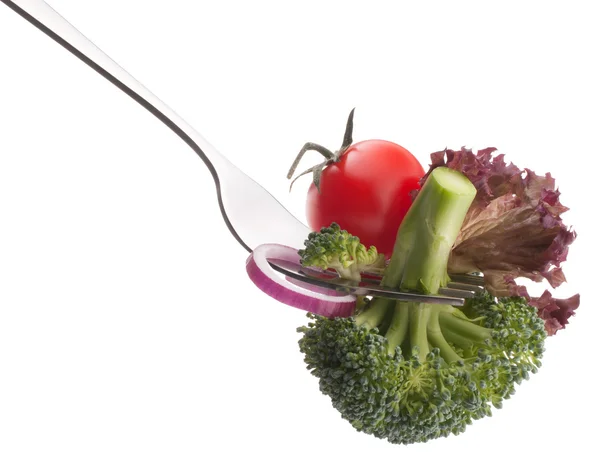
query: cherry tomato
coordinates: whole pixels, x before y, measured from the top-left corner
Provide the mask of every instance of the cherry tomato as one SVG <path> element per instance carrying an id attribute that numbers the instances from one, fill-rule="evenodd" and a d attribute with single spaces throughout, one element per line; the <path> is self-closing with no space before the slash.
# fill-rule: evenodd
<path id="1" fill-rule="evenodd" d="M 418 161 L 408 150 L 392 142 L 381 140 L 367 140 L 350 145 L 341 156 L 339 161 L 328 165 L 322 172 L 319 191 L 313 183 L 308 190 L 306 210 L 308 224 L 312 230 L 317 230 L 334 222 L 338 223 L 341 228 L 360 238 L 361 242 L 367 246 L 374 245 L 379 251 L 387 256 L 391 255 L 399 226 L 412 202 L 409 192 L 419 188 L 418 182 L 424 174 L 424 169 Z"/>

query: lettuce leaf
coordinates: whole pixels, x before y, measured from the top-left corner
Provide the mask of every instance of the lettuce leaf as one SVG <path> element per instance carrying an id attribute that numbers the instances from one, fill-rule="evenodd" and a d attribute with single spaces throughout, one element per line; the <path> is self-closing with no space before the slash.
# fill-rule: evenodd
<path id="1" fill-rule="evenodd" d="M 448 269 L 453 273 L 481 272 L 484 276 L 486 288 L 496 296 L 520 295 L 526 297 L 546 323 L 546 330 L 551 335 L 564 328 L 579 305 L 579 294 L 567 299 L 555 299 L 548 290 L 538 297 L 531 297 L 525 287 L 516 283 L 516 278 L 524 277 L 536 282 L 547 281 L 553 289 L 567 281 L 560 264 L 567 259 L 569 245 L 575 240 L 577 234 L 563 223 L 561 215 L 569 209 L 560 203 L 560 195 L 554 179 L 549 173 L 538 175 L 529 169 L 521 169 L 511 163 L 506 163 L 502 154 L 495 155 L 496 148 L 486 148 L 475 153 L 464 147 L 457 151 L 447 149 L 431 154 L 431 165 L 429 171 L 421 180 L 422 185 L 435 167 L 444 166 L 458 170 L 468 177 L 477 189 L 477 195 L 467 215 L 450 257 Z"/>

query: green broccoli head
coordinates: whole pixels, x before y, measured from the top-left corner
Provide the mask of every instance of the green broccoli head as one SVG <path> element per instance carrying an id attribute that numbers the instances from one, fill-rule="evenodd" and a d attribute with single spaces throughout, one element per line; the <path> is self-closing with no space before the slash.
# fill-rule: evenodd
<path id="1" fill-rule="evenodd" d="M 485 292 L 472 297 L 462 308 L 424 302 L 397 301 L 375 297 L 359 310 L 353 318 L 333 319 L 310 315 L 313 319 L 306 327 L 298 328 L 302 335 L 299 345 L 309 369 L 318 378 L 321 391 L 330 397 L 335 408 L 358 430 L 400 444 L 422 442 L 463 432 L 472 421 L 488 416 L 515 392 L 516 386 L 538 370 L 543 352 L 546 335 L 544 324 L 533 307 L 520 297 L 496 298 Z M 440 166 L 432 171 L 410 207 L 399 228 L 394 250 L 383 275 L 382 284 L 407 291 L 434 294 L 448 282 L 447 262 L 453 245 L 477 191 L 471 182 L 455 170 Z M 300 252 L 303 264 L 339 270 L 358 269 L 355 247 L 359 244 L 335 225 L 309 236 L 306 249 Z"/>
<path id="2" fill-rule="evenodd" d="M 385 256 L 378 253 L 376 247 L 372 246 L 368 248 L 360 242 L 359 238 L 341 229 L 338 224 L 333 223 L 328 227 L 324 227 L 318 232 L 311 232 L 305 242 L 305 248 L 299 251 L 302 266 L 326 269 L 332 268 L 343 278 L 355 281 L 360 281 L 362 272 L 368 272 L 381 274 L 385 267 Z"/>
<path id="3" fill-rule="evenodd" d="M 474 420 L 491 415 L 493 407 L 499 408 L 515 391 L 515 386 L 537 371 L 543 351 L 546 334 L 543 322 L 523 298 L 495 298 L 484 292 L 472 300 L 462 310 L 440 305 L 427 305 L 430 311 L 422 312 L 423 305 L 401 302 L 391 304 L 386 316 L 374 326 L 363 318 L 332 319 L 311 315 L 312 321 L 305 327 L 299 328 L 302 337 L 299 343 L 308 368 L 318 378 L 321 391 L 331 398 L 333 406 L 358 430 L 398 444 L 410 444 L 461 433 Z M 423 317 L 427 320 L 424 331 L 420 330 Z M 403 336 L 398 337 L 398 327 L 404 327 Z M 424 358 L 419 344 L 427 346 Z"/>

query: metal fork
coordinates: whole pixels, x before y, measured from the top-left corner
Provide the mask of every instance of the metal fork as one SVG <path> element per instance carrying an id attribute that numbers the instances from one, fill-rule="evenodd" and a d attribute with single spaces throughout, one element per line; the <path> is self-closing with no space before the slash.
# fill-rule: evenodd
<path id="1" fill-rule="evenodd" d="M 301 248 L 310 230 L 296 218 L 266 190 L 236 167 L 216 150 L 197 132 L 178 115 L 84 36 L 53 9 L 42 0 L 0 0 L 4 4 L 70 52 L 150 112 L 187 144 L 206 164 L 215 182 L 218 203 L 224 221 L 234 238 L 248 251 L 263 243 L 279 243 L 295 248 Z M 270 263 L 275 269 L 289 277 L 320 286 L 363 295 L 381 296 L 396 299 L 460 305 L 464 303 L 464 298 L 472 296 L 481 287 L 482 279 L 472 276 L 468 282 L 463 276 L 455 276 L 452 283 L 438 295 L 432 296 L 397 291 L 396 289 L 381 287 L 378 282 L 366 280 L 359 284 L 332 278 L 325 273 L 310 272 L 300 267 L 292 268 Z"/>

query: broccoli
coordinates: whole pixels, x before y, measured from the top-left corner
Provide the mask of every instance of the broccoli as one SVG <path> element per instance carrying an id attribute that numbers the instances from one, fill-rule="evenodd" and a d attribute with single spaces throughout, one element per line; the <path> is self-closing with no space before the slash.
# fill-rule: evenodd
<path id="1" fill-rule="evenodd" d="M 520 297 L 496 298 L 483 291 L 460 308 L 426 303 L 404 302 L 375 298 L 352 318 L 327 318 L 313 314 L 308 325 L 298 329 L 302 334 L 299 344 L 309 370 L 318 378 L 321 391 L 330 397 L 333 405 L 355 429 L 398 444 L 410 444 L 461 433 L 472 421 L 491 415 L 492 406 L 498 408 L 515 392 L 515 386 L 540 367 L 546 332 L 536 310 Z M 446 267 L 451 248 L 475 193 L 474 186 L 459 173 L 448 168 L 436 168 L 428 178 L 400 227 L 392 256 L 383 278 L 383 284 L 433 295 L 449 281 Z"/>
<path id="2" fill-rule="evenodd" d="M 335 270 L 341 278 L 356 281 L 361 281 L 361 273 L 367 272 L 381 274 L 385 267 L 386 260 L 384 254 L 379 254 L 374 246 L 367 247 L 356 237 L 341 229 L 338 224 L 333 223 L 328 227 L 324 227 L 318 232 L 311 232 L 305 242 L 305 248 L 299 251 L 302 265 L 308 267 L 317 267 L 325 270 L 331 268 Z"/>

